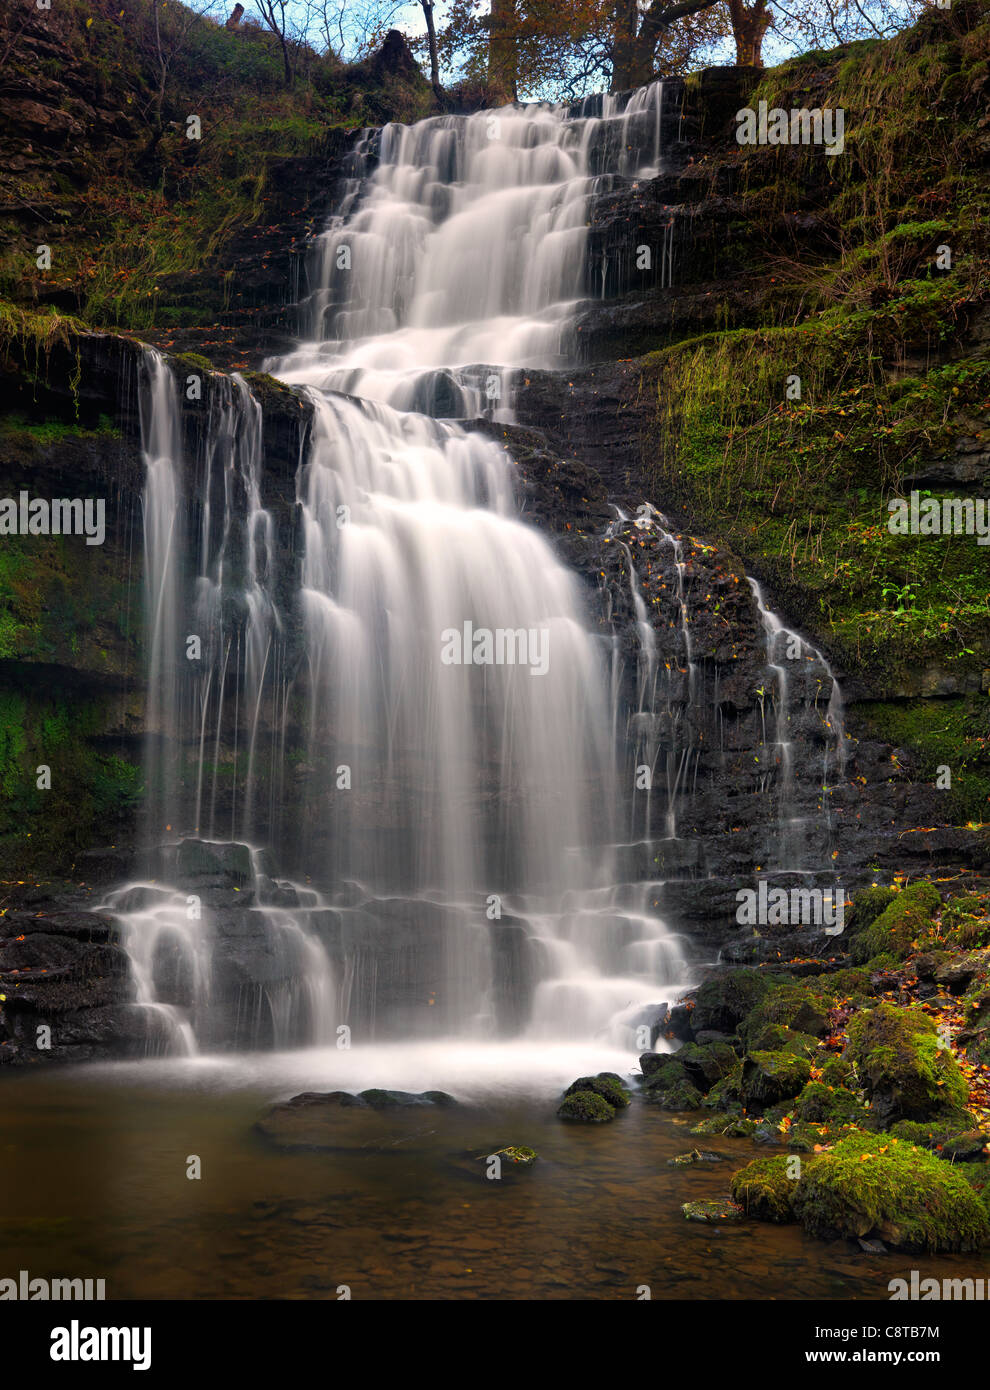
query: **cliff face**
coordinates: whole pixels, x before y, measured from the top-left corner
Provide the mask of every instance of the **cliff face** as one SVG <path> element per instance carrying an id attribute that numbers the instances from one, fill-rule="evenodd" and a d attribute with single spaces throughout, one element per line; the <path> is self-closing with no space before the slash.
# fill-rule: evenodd
<path id="1" fill-rule="evenodd" d="M 771 603 L 834 663 L 846 691 L 850 762 L 826 809 L 835 869 L 852 886 L 878 874 L 986 872 L 985 804 L 990 791 L 987 754 L 988 583 L 983 551 L 965 536 L 935 552 L 885 533 L 886 499 L 910 487 L 988 495 L 986 227 L 976 214 L 989 151 L 987 29 L 976 5 L 958 4 L 891 45 L 857 45 L 764 74 L 728 69 L 668 85 L 665 108 L 668 160 L 661 178 L 617 186 L 593 206 L 588 281 L 604 289 L 579 318 L 584 366 L 568 373 L 530 373 L 520 385 L 517 427 L 491 427 L 516 463 L 521 504 L 584 579 L 591 618 L 617 632 L 629 683 L 638 642 L 632 585 L 647 603 L 667 677 L 664 714 L 643 734 L 668 762 L 692 745 L 701 778 L 678 789 L 676 846 L 644 849 L 634 877 L 669 876 L 662 908 L 702 942 L 747 960 L 788 950 L 788 941 L 733 943 L 728 933 L 739 877 L 768 862 L 765 769 L 759 765 L 766 638 L 745 573 L 766 579 Z M 322 224 L 344 176 L 353 120 L 339 111 L 306 114 L 304 145 L 265 154 L 263 183 L 241 186 L 243 151 L 220 181 L 224 150 L 188 161 L 176 131 L 142 145 L 125 88 L 111 74 L 101 97 L 110 147 L 39 129 L 14 176 L 36 178 L 60 140 L 55 170 L 79 187 L 25 211 L 24 185 L 0 210 L 26 245 L 62 225 L 66 266 L 51 280 L 9 265 L 0 329 L 0 383 L 9 406 L 0 423 L 0 496 L 104 496 L 108 507 L 106 544 L 88 549 L 80 539 L 4 540 L 0 568 L 0 867 L 10 931 L 0 945 L 8 1055 L 27 1055 L 38 1024 L 59 1014 L 61 1056 L 144 1046 L 122 1006 L 129 990 L 112 921 L 79 913 L 135 863 L 145 727 L 142 522 L 137 385 L 142 337 L 169 352 L 176 375 L 201 374 L 205 393 L 182 413 L 190 484 L 203 456 L 205 422 L 226 381 L 217 369 L 250 369 L 287 344 L 306 238 Z M 162 260 L 166 208 L 153 202 L 150 260 L 137 253 L 121 229 L 133 207 L 125 203 L 111 228 L 121 292 L 108 292 L 96 252 L 97 162 L 112 153 L 125 163 L 120 185 L 147 195 L 146 165 L 194 202 L 207 187 L 216 201 L 204 243 Z M 297 566 L 295 476 L 308 408 L 293 391 L 248 373 L 265 418 L 263 505 L 278 517 L 279 564 L 289 587 Z M 765 97 L 773 106 L 846 104 L 846 163 L 800 147 L 740 149 L 732 113 Z M 820 683 L 796 694 L 795 719 L 815 756 L 799 769 L 795 797 L 807 809 L 821 799 L 818 757 L 828 744 Z M 377 118 L 390 81 L 415 108 L 423 94 L 395 55 L 398 71 L 363 74 Z M 683 536 L 625 526 L 605 536 L 619 506 L 630 517 L 647 501 Z M 880 97 L 901 114 L 900 137 L 881 137 L 872 125 Z M 684 681 L 684 620 L 690 625 L 697 685 Z M 938 140 L 918 141 L 910 132 L 934 109 Z M 953 790 L 935 789 L 934 768 L 952 766 Z M 952 270 L 933 266 L 937 246 L 953 246 Z M 784 395 L 788 376 L 801 377 L 801 400 Z M 22 90 L 18 110 L 29 123 L 32 94 Z M 295 834 L 290 815 L 282 832 L 287 856 Z M 39 767 L 51 768 L 51 789 L 38 787 Z"/>
<path id="2" fill-rule="evenodd" d="M 559 449 L 578 452 L 612 481 L 642 479 L 651 501 L 681 524 L 726 545 L 768 586 L 778 608 L 828 653 L 853 701 L 852 731 L 893 743 L 919 778 L 934 780 L 938 766 L 951 766 L 953 781 L 934 820 L 983 821 L 990 792 L 987 752 L 990 663 L 986 552 L 974 534 L 934 537 L 890 534 L 888 503 L 912 495 L 985 504 L 990 488 L 987 416 L 990 383 L 987 224 L 982 212 L 990 146 L 987 114 L 989 32 L 984 6 L 962 4 L 947 17 L 934 13 L 892 43 L 864 43 L 798 60 L 765 74 L 726 70 L 689 79 L 669 94 L 682 119 L 664 178 L 618 187 L 595 208 L 591 229 L 592 279 L 616 297 L 588 306 L 579 323 L 587 366 L 562 377 L 532 373 L 520 398 L 520 419 L 545 429 Z M 733 112 L 764 102 L 769 109 L 840 107 L 845 113 L 844 150 L 834 158 L 812 145 L 738 146 Z M 635 250 L 650 247 L 653 264 L 639 270 Z M 659 283 L 665 258 L 673 261 L 672 287 Z"/>

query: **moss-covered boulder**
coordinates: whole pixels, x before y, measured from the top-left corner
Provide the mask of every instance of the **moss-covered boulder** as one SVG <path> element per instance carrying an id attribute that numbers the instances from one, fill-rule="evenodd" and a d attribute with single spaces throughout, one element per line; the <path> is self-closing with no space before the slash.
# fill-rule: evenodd
<path id="1" fill-rule="evenodd" d="M 723 1042 L 715 1042 L 702 1045 L 691 1043 L 686 1044 L 676 1053 L 676 1059 L 682 1068 L 688 1081 L 702 1092 L 707 1092 L 714 1085 L 738 1066 L 739 1059 L 732 1046 Z"/>
<path id="2" fill-rule="evenodd" d="M 942 1047 L 934 1023 L 920 1010 L 881 1003 L 874 1008 L 855 1014 L 849 1022 L 847 1047 L 844 1056 L 856 1066 L 858 1078 L 866 1094 L 877 1122 L 885 1127 L 901 1119 L 924 1121 L 949 1112 L 962 1112 L 967 1099 L 966 1084 L 950 1051 Z"/>
<path id="3" fill-rule="evenodd" d="M 830 1056 L 821 1066 L 819 1079 L 825 1084 L 831 1086 L 842 1086 L 848 1084 L 853 1074 L 853 1064 L 847 1059 L 840 1056 Z"/>
<path id="4" fill-rule="evenodd" d="M 935 970 L 934 978 L 937 983 L 953 995 L 964 995 L 976 981 L 985 983 L 990 972 L 990 951 L 982 950 L 951 955 Z"/>
<path id="5" fill-rule="evenodd" d="M 798 1181 L 788 1173 L 793 1169 L 793 1160 L 786 1155 L 757 1158 L 734 1175 L 731 1184 L 732 1198 L 744 1208 L 747 1214 L 759 1219 L 777 1223 L 785 1223 L 795 1220 L 793 1203 Z"/>
<path id="6" fill-rule="evenodd" d="M 810 1065 L 806 1059 L 789 1052 L 767 1052 L 757 1051 L 748 1054 L 743 1062 L 741 1084 L 742 1097 L 747 1106 L 761 1110 L 797 1095 L 810 1079 Z"/>
<path id="7" fill-rule="evenodd" d="M 846 929 L 851 934 L 861 932 L 870 926 L 898 896 L 897 891 L 893 888 L 874 885 L 855 894 L 846 921 Z"/>
<path id="8" fill-rule="evenodd" d="M 802 1056 L 809 1057 L 815 1053 L 819 1045 L 819 1039 L 811 1034 L 799 1032 L 779 1024 L 772 1024 L 766 1026 L 751 1042 L 751 1050 L 768 1051 L 786 1050 Z"/>
<path id="9" fill-rule="evenodd" d="M 972 1251 L 990 1241 L 990 1215 L 964 1176 L 926 1151 L 886 1135 L 850 1135 L 806 1164 L 794 1195 L 794 1210 L 803 1227 L 812 1235 L 824 1239 L 876 1236 L 893 1246 L 916 1252 Z"/>
<path id="10" fill-rule="evenodd" d="M 943 908 L 938 936 L 942 942 L 957 948 L 985 947 L 990 945 L 990 906 L 985 895 L 962 895 L 948 901 Z"/>
<path id="11" fill-rule="evenodd" d="M 893 1125 L 890 1132 L 897 1138 L 931 1150 L 947 1161 L 965 1163 L 986 1161 L 988 1155 L 985 1151 L 990 1139 L 990 1135 L 978 1128 L 964 1128 L 959 1118 L 952 1121 L 919 1122 L 903 1120 Z"/>
<path id="12" fill-rule="evenodd" d="M 676 1065 L 669 1065 L 654 1075 L 650 1083 L 643 1091 L 643 1099 L 649 1103 L 671 1111 L 686 1111 L 699 1109 L 703 1100 L 703 1095 L 687 1078 L 682 1069 Z"/>
<path id="13" fill-rule="evenodd" d="M 613 1120 L 615 1116 L 615 1109 L 599 1095 L 590 1091 L 577 1091 L 567 1095 L 557 1110 L 558 1118 L 568 1121 L 591 1123 L 601 1123 Z"/>
<path id="14" fill-rule="evenodd" d="M 667 1166 L 685 1167 L 700 1164 L 710 1164 L 724 1161 L 723 1155 L 707 1150 L 694 1149 L 667 1160 Z"/>
<path id="15" fill-rule="evenodd" d="M 890 956 L 899 961 L 905 959 L 911 952 L 917 940 L 925 936 L 933 918 L 941 906 L 941 897 L 933 884 L 923 880 L 906 888 L 892 899 L 885 909 L 867 926 L 853 936 L 850 953 L 854 963 L 861 964 L 881 956 Z"/>
<path id="16" fill-rule="evenodd" d="M 594 1076 L 587 1076 L 576 1079 L 565 1091 L 565 1097 L 578 1092 L 590 1092 L 599 1096 L 614 1108 L 624 1108 L 630 1104 L 631 1094 L 623 1085 L 620 1077 L 613 1073 L 600 1073 Z"/>
<path id="17" fill-rule="evenodd" d="M 876 989 L 871 977 L 871 971 L 864 966 L 844 968 L 830 974 L 821 982 L 830 995 L 839 999 L 865 999 L 875 995 Z"/>
<path id="18" fill-rule="evenodd" d="M 743 1097 L 742 1079 L 743 1071 L 742 1061 L 737 1059 L 735 1067 L 709 1090 L 703 1101 L 705 1108 L 736 1113 L 741 1113 Z"/>
<path id="19" fill-rule="evenodd" d="M 823 998 L 820 992 L 808 985 L 792 981 L 774 983 L 748 1014 L 738 1031 L 751 1049 L 755 1046 L 755 1041 L 769 1029 L 780 1028 L 818 1038 L 825 1036 L 828 1030 L 827 1010 L 829 1001 Z"/>
<path id="20" fill-rule="evenodd" d="M 646 1052 L 639 1057 L 639 1063 L 642 1073 L 643 1080 L 647 1082 L 652 1078 L 654 1074 L 670 1061 L 670 1053 Z"/>
<path id="21" fill-rule="evenodd" d="M 705 982 L 696 992 L 691 1018 L 693 1032 L 708 1030 L 731 1034 L 754 1008 L 771 986 L 772 981 L 755 970 L 741 969 Z"/>
<path id="22" fill-rule="evenodd" d="M 953 1163 L 962 1163 L 985 1162 L 988 1157 L 987 1149 L 990 1135 L 980 1129 L 974 1129 L 950 1137 L 945 1140 L 938 1152 L 940 1158 Z"/>
<path id="23" fill-rule="evenodd" d="M 829 1124 L 854 1124 L 865 1125 L 869 1118 L 869 1112 L 856 1095 L 841 1086 L 830 1085 L 820 1081 L 809 1081 L 797 1098 L 794 1114 L 797 1120 Z"/>
<path id="24" fill-rule="evenodd" d="M 965 1049 L 968 1062 L 980 1064 L 990 1064 L 990 989 L 985 981 L 977 979 L 970 986 L 961 1000 L 960 1007 L 964 1021 L 957 1035 L 957 1045 Z"/>

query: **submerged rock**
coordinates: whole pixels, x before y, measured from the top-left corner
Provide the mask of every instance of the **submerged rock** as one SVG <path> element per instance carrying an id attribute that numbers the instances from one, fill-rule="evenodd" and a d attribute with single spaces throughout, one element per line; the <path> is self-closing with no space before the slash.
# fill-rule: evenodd
<path id="1" fill-rule="evenodd" d="M 667 1166 L 687 1166 L 699 1163 L 716 1163 L 724 1161 L 723 1156 L 712 1151 L 694 1149 L 686 1153 L 667 1160 Z"/>
<path id="2" fill-rule="evenodd" d="M 682 1204 L 681 1211 L 687 1220 L 712 1224 L 740 1221 L 745 1214 L 743 1207 L 728 1198 L 719 1200 L 708 1200 L 692 1201 Z"/>
<path id="3" fill-rule="evenodd" d="M 452 1107 L 458 1103 L 447 1093 L 440 1091 L 429 1091 L 421 1093 L 411 1093 L 403 1091 L 373 1088 L 360 1092 L 358 1098 L 361 1102 L 373 1109 L 378 1110 L 424 1106 Z"/>
<path id="4" fill-rule="evenodd" d="M 487 1162 L 494 1158 L 498 1158 L 515 1167 L 527 1167 L 532 1165 L 538 1157 L 538 1153 L 534 1149 L 523 1146 L 507 1146 L 479 1156 L 480 1160 Z"/>
<path id="5" fill-rule="evenodd" d="M 458 1103 L 444 1092 L 435 1091 L 418 1093 L 370 1089 L 356 1095 L 341 1090 L 325 1093 L 307 1092 L 271 1106 L 255 1124 L 254 1129 L 279 1147 L 320 1149 L 348 1146 L 347 1129 L 342 1126 L 342 1111 L 362 1111 L 366 1112 L 447 1107 Z"/>

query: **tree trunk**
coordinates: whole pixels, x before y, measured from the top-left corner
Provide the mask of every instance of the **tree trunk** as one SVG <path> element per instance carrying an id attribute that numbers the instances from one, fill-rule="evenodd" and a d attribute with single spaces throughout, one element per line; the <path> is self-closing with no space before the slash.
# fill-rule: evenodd
<path id="1" fill-rule="evenodd" d="M 515 32 L 515 0 L 492 0 L 490 21 L 489 46 L 488 84 L 492 91 L 491 96 L 508 101 L 515 101 L 517 93 L 517 62 Z"/>
<path id="2" fill-rule="evenodd" d="M 756 0 L 752 7 L 747 9 L 744 0 L 729 0 L 729 4 L 733 33 L 736 45 L 736 61 L 739 66 L 762 66 L 762 43 L 771 18 L 767 8 L 767 0 Z"/>
<path id="3" fill-rule="evenodd" d="M 439 95 L 440 91 L 439 68 L 437 43 L 434 19 L 434 0 L 421 0 L 422 7 L 426 21 L 430 63 L 430 81 L 435 93 Z"/>
<path id="4" fill-rule="evenodd" d="M 632 80 L 632 71 L 638 14 L 637 9 L 637 0 L 617 0 L 613 36 L 612 73 L 610 92 L 622 91 L 636 84 Z"/>
<path id="5" fill-rule="evenodd" d="M 623 43 L 618 40 L 618 24 L 614 64 L 619 71 L 613 72 L 612 91 L 649 84 L 654 78 L 656 49 L 665 31 L 679 20 L 714 6 L 722 0 L 678 0 L 672 4 L 665 4 L 660 0 L 653 0 L 644 16 L 638 33 Z M 636 7 L 633 0 L 632 21 L 634 26 Z M 626 0 L 620 0 L 624 12 Z M 767 0 L 756 0 L 762 6 Z M 731 4 L 740 0 L 730 0 Z"/>

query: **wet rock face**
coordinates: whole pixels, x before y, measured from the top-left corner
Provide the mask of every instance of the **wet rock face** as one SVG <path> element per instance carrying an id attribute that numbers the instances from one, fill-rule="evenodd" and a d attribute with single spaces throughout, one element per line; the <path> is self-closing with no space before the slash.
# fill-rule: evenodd
<path id="1" fill-rule="evenodd" d="M 71 909 L 41 915 L 31 912 L 9 912 L 0 921 L 0 1064 L 28 1064 L 49 1061 L 89 1060 L 107 1055 L 137 1055 L 155 1045 L 154 1021 L 128 1007 L 132 994 L 127 958 L 112 918 L 91 912 Z"/>

